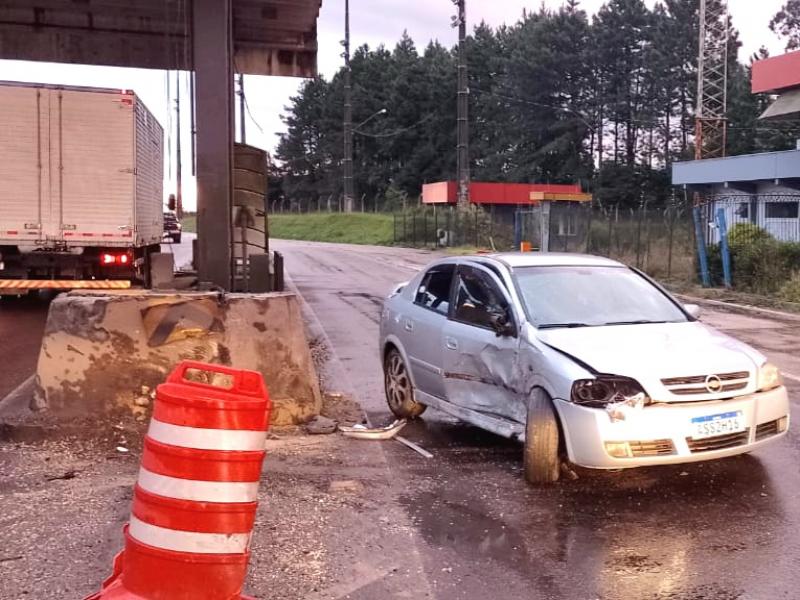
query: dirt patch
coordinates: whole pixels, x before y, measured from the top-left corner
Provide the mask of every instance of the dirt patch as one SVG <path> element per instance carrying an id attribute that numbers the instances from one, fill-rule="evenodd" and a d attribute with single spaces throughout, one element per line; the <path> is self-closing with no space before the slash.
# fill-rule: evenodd
<path id="1" fill-rule="evenodd" d="M 364 411 L 355 399 L 348 395 L 336 392 L 323 392 L 323 400 L 322 415 L 340 423 L 348 424 L 361 423 L 366 423 L 366 417 Z"/>

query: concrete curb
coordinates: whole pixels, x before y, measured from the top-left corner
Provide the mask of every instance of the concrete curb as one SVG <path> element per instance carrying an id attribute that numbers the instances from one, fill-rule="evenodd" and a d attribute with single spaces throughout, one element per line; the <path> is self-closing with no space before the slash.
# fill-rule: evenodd
<path id="1" fill-rule="evenodd" d="M 745 315 L 757 315 L 787 322 L 791 322 L 800 324 L 800 314 L 791 313 L 749 305 L 745 305 L 710 299 L 694 297 L 682 294 L 674 294 L 677 298 L 684 302 L 697 304 L 699 305 Z"/>
<path id="2" fill-rule="evenodd" d="M 34 392 L 35 382 L 35 375 L 32 375 L 24 381 L 2 399 L 0 399 L 0 420 L 14 419 L 26 416 L 31 413 L 30 402 Z"/>

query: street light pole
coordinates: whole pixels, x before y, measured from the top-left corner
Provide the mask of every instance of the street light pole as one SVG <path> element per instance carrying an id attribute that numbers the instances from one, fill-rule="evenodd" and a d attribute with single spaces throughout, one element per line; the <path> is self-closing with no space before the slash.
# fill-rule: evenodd
<path id="1" fill-rule="evenodd" d="M 343 135 L 344 141 L 343 174 L 344 211 L 349 213 L 354 211 L 353 147 L 352 108 L 352 98 L 350 52 L 350 19 L 349 0 L 345 0 L 345 26 L 344 53 L 345 66 L 344 73 L 344 112 Z"/>
<path id="2" fill-rule="evenodd" d="M 238 93 L 239 97 L 240 113 L 240 142 L 245 145 L 246 142 L 246 123 L 245 119 L 246 103 L 244 85 L 244 75 L 239 73 L 238 80 L 238 85 L 239 89 Z"/>
<path id="3" fill-rule="evenodd" d="M 469 150 L 468 99 L 469 94 L 466 49 L 466 0 L 453 0 L 459 10 L 455 21 L 458 25 L 459 33 L 458 56 L 458 83 L 457 124 L 457 166 L 458 188 L 458 206 L 463 209 L 469 206 L 469 183 L 470 179 Z"/>
<path id="4" fill-rule="evenodd" d="M 388 110 L 386 108 L 382 108 L 371 115 L 366 119 L 354 127 L 352 127 L 352 133 L 358 133 L 364 135 L 359 129 L 374 118 L 381 115 L 387 114 Z"/>
<path id="5" fill-rule="evenodd" d="M 176 203 L 175 210 L 178 220 L 183 217 L 182 179 L 181 133 L 180 90 L 181 81 L 180 80 L 180 71 L 176 70 L 176 97 L 175 101 L 176 121 L 176 189 Z"/>

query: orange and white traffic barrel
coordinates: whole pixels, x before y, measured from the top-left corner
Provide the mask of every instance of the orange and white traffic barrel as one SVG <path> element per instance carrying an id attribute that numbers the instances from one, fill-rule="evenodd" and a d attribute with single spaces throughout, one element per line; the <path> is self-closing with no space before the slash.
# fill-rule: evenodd
<path id="1" fill-rule="evenodd" d="M 246 573 L 270 411 L 269 397 L 260 373 L 189 361 L 184 361 L 157 390 L 153 414 L 147 434 L 129 523 L 125 528 L 125 549 L 115 560 L 113 575 L 103 585 L 103 590 L 85 600 L 239 600 Z M 225 375 L 232 382 L 229 388 L 186 379 L 190 370 Z"/>

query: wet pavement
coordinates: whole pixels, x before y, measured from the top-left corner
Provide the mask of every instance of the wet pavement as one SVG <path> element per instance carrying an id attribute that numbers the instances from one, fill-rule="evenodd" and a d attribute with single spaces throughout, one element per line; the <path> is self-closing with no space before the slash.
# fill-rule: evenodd
<path id="1" fill-rule="evenodd" d="M 498 598 L 637 600 L 754 600 L 800 597 L 795 580 L 800 564 L 800 503 L 796 502 L 800 488 L 797 400 L 800 388 L 800 321 L 785 321 L 706 310 L 702 320 L 733 334 L 759 348 L 785 372 L 792 399 L 793 428 L 786 438 L 753 454 L 713 462 L 613 472 L 577 470 L 577 477 L 546 488 L 533 488 L 523 481 L 521 447 L 516 444 L 456 421 L 431 409 L 404 429 L 403 435 L 435 454 L 429 461 L 394 442 L 382 444 L 403 514 L 396 516 L 413 524 L 409 540 L 409 563 L 419 563 L 421 588 L 440 600 Z M 380 303 L 394 284 L 405 280 L 435 256 L 424 251 L 275 241 L 274 247 L 284 253 L 288 273 L 323 325 L 351 387 L 375 424 L 387 421 L 377 343 Z M 395 596 L 385 578 L 344 597 L 368 600 L 389 597 L 428 597 L 428 593 Z"/>

